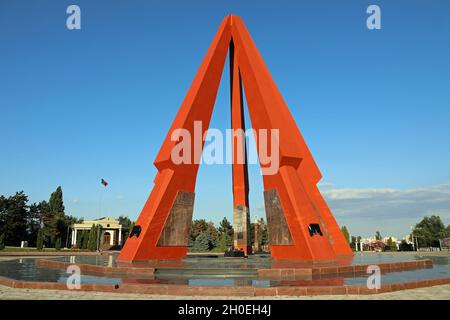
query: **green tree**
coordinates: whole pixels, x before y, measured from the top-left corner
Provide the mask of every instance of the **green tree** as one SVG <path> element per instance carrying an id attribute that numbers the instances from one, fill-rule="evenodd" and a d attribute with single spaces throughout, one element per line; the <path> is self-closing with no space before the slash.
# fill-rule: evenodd
<path id="1" fill-rule="evenodd" d="M 211 220 L 209 223 L 208 221 L 206 232 L 208 235 L 210 240 L 213 247 L 215 247 L 217 246 L 220 235 L 218 230 L 215 227 L 213 222 Z"/>
<path id="2" fill-rule="evenodd" d="M 394 242 L 391 236 L 387 241 L 387 246 L 389 247 L 390 251 L 397 251 L 397 246 L 395 240 Z"/>
<path id="3" fill-rule="evenodd" d="M 355 236 L 351 236 L 351 239 L 350 246 L 352 249 L 353 250 L 357 249 L 356 248 L 357 237 Z"/>
<path id="4" fill-rule="evenodd" d="M 405 240 L 402 240 L 399 246 L 399 250 L 402 251 L 413 251 L 413 246 L 412 244 L 408 244 Z"/>
<path id="5" fill-rule="evenodd" d="M 0 250 L 3 250 L 5 247 L 5 234 L 3 233 L 1 234 L 0 235 Z"/>
<path id="6" fill-rule="evenodd" d="M 194 220 L 191 225 L 190 236 L 191 240 L 195 241 L 196 239 L 201 233 L 206 232 L 208 225 L 206 221 L 207 220 L 201 219 L 199 220 Z"/>
<path id="7" fill-rule="evenodd" d="M 63 196 L 62 189 L 59 185 L 56 190 L 50 195 L 49 204 L 50 211 L 51 211 L 56 215 L 64 215 L 64 212 L 65 208 L 63 202 Z"/>
<path id="8" fill-rule="evenodd" d="M 40 216 L 41 225 L 44 225 L 44 233 L 45 243 L 49 246 L 54 246 L 57 238 L 61 238 L 61 240 L 67 240 L 69 226 L 78 221 L 76 218 L 65 215 L 65 209 L 63 201 L 63 194 L 62 189 L 59 185 L 56 190 L 50 195 L 49 201 L 43 201 L 38 204 L 38 209 Z"/>
<path id="9" fill-rule="evenodd" d="M 57 231 L 57 222 L 52 212 L 51 213 L 50 207 L 47 201 L 43 200 L 38 205 L 38 209 L 40 213 L 40 217 L 41 225 L 43 228 L 44 245 L 45 243 L 49 248 L 56 237 Z"/>
<path id="10" fill-rule="evenodd" d="M 345 239 L 346 239 L 347 243 L 350 243 L 350 235 L 348 230 L 346 226 L 344 226 L 341 228 L 342 234 L 343 234 Z"/>
<path id="11" fill-rule="evenodd" d="M 27 226 L 28 214 L 28 206 L 27 204 L 28 198 L 23 191 L 15 192 L 15 195 L 8 197 L 0 196 L 0 234 L 5 234 L 5 245 L 19 246 L 21 241 L 28 240 Z"/>
<path id="12" fill-rule="evenodd" d="M 41 226 L 41 214 L 39 209 L 39 205 L 36 203 L 34 203 L 29 206 L 27 224 L 28 242 L 28 246 L 33 247 L 37 246 L 36 245 L 38 231 L 40 230 Z"/>
<path id="13" fill-rule="evenodd" d="M 450 237 L 450 225 L 447 225 L 447 226 L 444 231 L 444 238 Z"/>
<path id="14" fill-rule="evenodd" d="M 375 238 L 377 240 L 382 240 L 382 237 L 380 232 L 378 231 L 376 231 Z"/>
<path id="15" fill-rule="evenodd" d="M 8 205 L 8 199 L 2 195 L 1 197 L 0 195 L 0 234 L 4 234 L 6 231 L 7 226 L 6 222 Z"/>
<path id="16" fill-rule="evenodd" d="M 220 235 L 217 244 L 217 248 L 221 251 L 225 252 L 230 246 L 229 241 L 228 243 L 228 239 L 229 237 L 224 233 Z"/>
<path id="17" fill-rule="evenodd" d="M 268 229 L 267 225 L 264 219 L 262 218 L 258 221 L 260 221 L 260 225 L 261 239 L 261 245 L 267 245 L 269 244 Z"/>
<path id="18" fill-rule="evenodd" d="M 61 239 L 59 236 L 56 240 L 55 244 L 55 248 L 57 251 L 61 250 Z"/>
<path id="19" fill-rule="evenodd" d="M 224 217 L 220 223 L 218 228 L 219 236 L 222 240 L 222 247 L 223 247 L 224 242 L 227 249 L 233 245 L 234 234 L 234 230 L 232 224 L 228 221 L 226 217 Z M 249 229 L 250 231 L 252 227 L 250 224 Z M 250 238 L 252 236 L 251 232 L 250 234 Z"/>
<path id="20" fill-rule="evenodd" d="M 202 252 L 211 250 L 213 247 L 213 245 L 210 236 L 207 232 L 203 232 L 199 235 L 198 235 L 193 244 L 192 249 L 193 251 L 197 251 Z"/>
<path id="21" fill-rule="evenodd" d="M 43 229 L 39 229 L 37 234 L 36 247 L 38 250 L 42 250 L 44 245 L 44 234 Z"/>
<path id="22" fill-rule="evenodd" d="M 82 239 L 81 240 L 81 249 L 87 249 L 88 247 L 89 235 L 89 231 L 83 230 L 81 234 Z"/>
<path id="23" fill-rule="evenodd" d="M 97 248 L 97 230 L 98 228 L 93 224 L 89 232 L 89 235 L 87 249 L 91 251 L 95 251 Z"/>
<path id="24" fill-rule="evenodd" d="M 77 249 L 81 249 L 82 247 L 82 242 L 83 238 L 82 236 L 82 232 L 77 232 L 76 243 L 76 247 Z"/>
<path id="25" fill-rule="evenodd" d="M 129 233 L 131 226 L 132 222 L 128 217 L 124 216 L 119 216 L 118 220 L 122 227 L 123 232 L 124 231 L 128 231 Z"/>
<path id="26" fill-rule="evenodd" d="M 49 203 L 48 203 L 51 214 L 53 216 L 55 229 L 55 233 L 52 238 L 52 244 L 59 237 L 65 239 L 67 234 L 67 223 L 64 210 L 65 208 L 63 202 L 63 196 L 62 189 L 59 185 L 56 190 L 50 195 Z"/>
<path id="27" fill-rule="evenodd" d="M 254 244 L 255 238 L 255 223 L 250 222 L 248 230 L 248 241 L 250 244 Z M 261 231 L 257 234 L 260 236 Z M 234 235 L 232 239 L 234 240 Z M 262 239 L 258 239 L 260 240 Z M 260 242 L 262 241 L 258 241 Z"/>
<path id="28" fill-rule="evenodd" d="M 232 224 L 228 221 L 226 217 L 224 217 L 220 223 L 219 226 L 218 230 L 220 234 L 224 234 L 224 233 L 229 237 L 233 238 L 234 234 L 234 230 Z"/>
<path id="29" fill-rule="evenodd" d="M 439 247 L 439 239 L 445 238 L 447 231 L 440 217 L 433 215 L 429 217 L 426 216 L 417 224 L 413 230 L 413 235 L 418 241 L 421 246 L 432 246 Z"/>

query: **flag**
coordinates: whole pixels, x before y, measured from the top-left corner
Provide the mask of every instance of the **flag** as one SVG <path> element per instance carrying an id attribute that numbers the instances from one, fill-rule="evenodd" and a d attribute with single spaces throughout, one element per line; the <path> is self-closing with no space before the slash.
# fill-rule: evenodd
<path id="1" fill-rule="evenodd" d="M 108 186 L 108 182 L 106 181 L 102 178 L 101 181 L 101 185 L 102 183 L 105 187 Z"/>

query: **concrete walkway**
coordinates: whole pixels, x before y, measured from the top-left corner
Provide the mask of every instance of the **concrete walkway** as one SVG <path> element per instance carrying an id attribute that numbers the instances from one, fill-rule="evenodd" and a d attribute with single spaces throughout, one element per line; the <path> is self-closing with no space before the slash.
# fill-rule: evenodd
<path id="1" fill-rule="evenodd" d="M 194 296 L 165 296 L 137 294 L 127 294 L 77 291 L 61 290 L 20 289 L 3 286 L 0 285 L 0 300 L 146 300 L 150 299 L 173 300 L 179 300 L 183 299 L 192 300 L 205 300 L 214 299 L 237 300 L 267 299 L 265 300 L 278 299 L 321 300 L 399 300 L 407 299 L 420 300 L 450 300 L 450 285 L 446 285 L 393 292 L 373 295 L 336 295 L 314 296 L 306 296 L 294 297 L 290 296 L 282 297 L 269 297 L 271 298 L 258 297 L 254 298 L 250 297 L 222 297 L 210 296 L 206 297 Z"/>

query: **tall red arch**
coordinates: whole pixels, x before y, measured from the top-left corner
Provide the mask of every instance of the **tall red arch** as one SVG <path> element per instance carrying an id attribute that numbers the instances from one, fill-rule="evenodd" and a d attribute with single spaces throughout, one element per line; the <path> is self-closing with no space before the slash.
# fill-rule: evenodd
<path id="1" fill-rule="evenodd" d="M 277 260 L 334 261 L 340 255 L 349 255 L 353 253 L 317 187 L 321 174 L 290 112 L 241 18 L 235 15 L 229 15 L 224 18 L 205 56 L 154 162 L 158 172 L 155 178 L 153 189 L 136 223 L 135 229 L 127 240 L 118 258 L 122 261 L 181 259 L 186 256 L 195 194 L 195 188 L 200 152 L 191 152 L 191 164 L 175 164 L 171 158 L 171 152 L 178 142 L 171 139 L 172 133 L 178 129 L 187 129 L 194 137 L 194 122 L 202 121 L 201 135 L 208 129 L 227 54 L 230 50 L 231 98 L 232 129 L 244 128 L 242 85 L 244 89 L 253 129 L 277 129 L 279 133 L 278 145 L 281 165 L 275 174 L 263 175 L 265 204 L 267 217 L 271 256 Z M 248 218 L 248 181 L 246 164 L 233 164 L 233 190 L 235 213 Z M 234 152 L 239 141 L 234 139 Z M 191 150 L 195 150 L 194 141 L 191 141 Z M 241 239 L 241 245 L 249 240 Z"/>

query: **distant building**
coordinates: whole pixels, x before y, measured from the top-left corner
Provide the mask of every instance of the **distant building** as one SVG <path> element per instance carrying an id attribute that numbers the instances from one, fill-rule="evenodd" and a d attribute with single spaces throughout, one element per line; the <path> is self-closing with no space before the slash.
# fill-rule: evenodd
<path id="1" fill-rule="evenodd" d="M 378 240 L 374 237 L 370 237 L 368 238 L 362 238 L 356 245 L 356 251 L 375 251 L 379 252 L 381 251 L 385 251 L 388 242 L 390 238 L 391 238 L 394 243 L 396 243 L 398 250 L 399 244 L 399 240 L 395 237 L 385 237 L 381 240 Z"/>
<path id="2" fill-rule="evenodd" d="M 71 246 L 75 249 L 77 242 L 77 238 L 83 230 L 90 231 L 93 225 L 97 226 L 98 224 L 100 227 L 100 239 L 99 248 L 103 250 L 107 250 L 112 248 L 116 246 L 122 246 L 122 226 L 118 220 L 110 217 L 103 217 L 98 219 L 92 220 L 86 220 L 81 223 L 77 223 L 72 226 L 71 242 Z"/>
<path id="3" fill-rule="evenodd" d="M 406 235 L 403 239 L 408 244 L 413 244 L 412 238 L 411 234 Z"/>
<path id="4" fill-rule="evenodd" d="M 366 245 L 367 251 L 371 251 L 380 252 L 385 251 L 386 244 L 383 241 L 379 240 L 374 240 Z"/>

